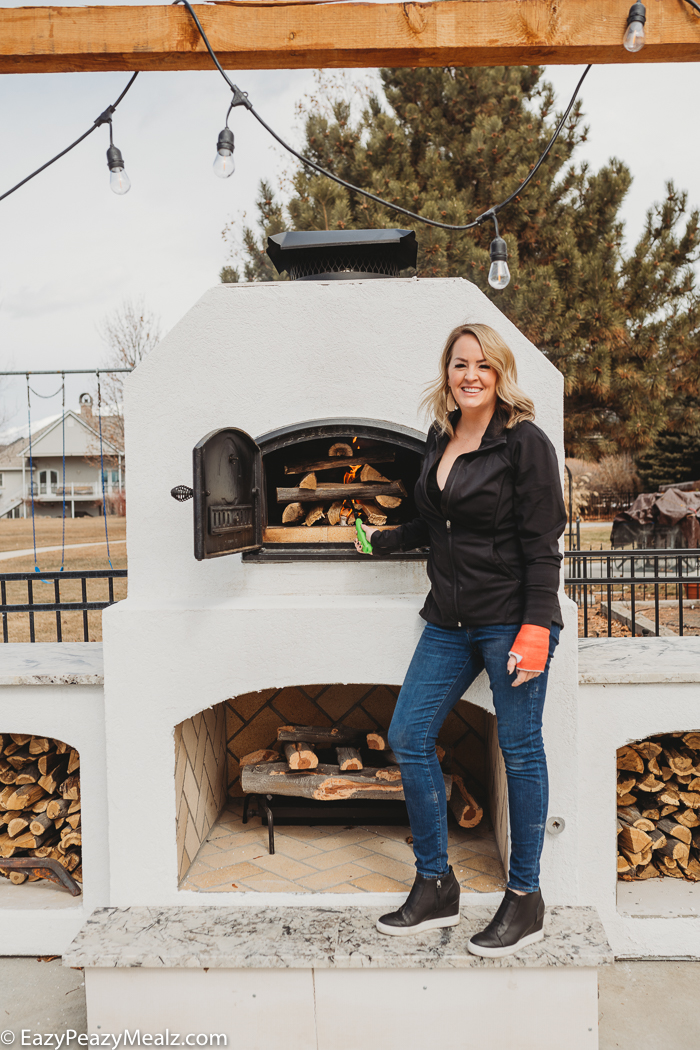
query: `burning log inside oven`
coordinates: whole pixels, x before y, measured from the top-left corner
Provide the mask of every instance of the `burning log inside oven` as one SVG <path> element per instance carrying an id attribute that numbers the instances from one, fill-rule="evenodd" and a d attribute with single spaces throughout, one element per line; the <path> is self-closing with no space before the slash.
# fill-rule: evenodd
<path id="1" fill-rule="evenodd" d="M 264 765 L 244 767 L 241 771 L 241 785 L 245 794 L 260 794 L 287 795 L 325 801 L 357 799 L 404 799 L 401 777 L 398 767 L 370 768 L 343 773 L 338 765 L 319 764 L 315 770 L 291 772 L 286 763 L 269 763 Z M 452 777 L 443 773 L 448 800 L 451 793 Z"/>
<path id="2" fill-rule="evenodd" d="M 293 475 L 308 472 L 319 472 L 332 469 L 349 468 L 371 464 L 378 464 L 393 463 L 395 459 L 395 452 L 388 452 L 370 453 L 354 456 L 349 445 L 341 444 L 331 446 L 328 459 L 309 461 L 291 466 L 284 465 L 284 474 Z M 333 453 L 333 449 L 346 450 L 343 452 Z"/>
<path id="3" fill-rule="evenodd" d="M 81 852 L 81 809 L 78 753 L 62 741 L 23 734 L 0 735 L 0 873 L 17 884 L 42 878 L 53 866 L 32 865 L 30 858 L 38 858 L 56 861 L 78 881 L 82 883 Z M 27 858 L 29 862 L 10 869 L 2 866 L 1 859 Z"/>
<path id="4" fill-rule="evenodd" d="M 700 880 L 700 733 L 668 734 L 620 748 L 617 753 L 618 781 L 618 877 L 625 881 L 640 880 L 662 876 L 669 876 L 695 882 Z"/>

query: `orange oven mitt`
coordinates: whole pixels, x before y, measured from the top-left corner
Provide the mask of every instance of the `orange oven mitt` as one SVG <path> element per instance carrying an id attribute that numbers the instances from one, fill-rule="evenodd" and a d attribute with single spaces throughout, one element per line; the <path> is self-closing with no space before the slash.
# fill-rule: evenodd
<path id="1" fill-rule="evenodd" d="M 510 651 L 508 656 L 515 656 L 519 670 L 541 672 L 545 670 L 548 655 L 550 638 L 550 629 L 536 625 L 524 624 L 523 623 Z"/>

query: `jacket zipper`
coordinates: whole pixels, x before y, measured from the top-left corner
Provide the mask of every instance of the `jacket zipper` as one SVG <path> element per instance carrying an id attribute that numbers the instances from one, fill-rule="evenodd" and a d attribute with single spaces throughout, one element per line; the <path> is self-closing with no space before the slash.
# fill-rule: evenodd
<path id="1" fill-rule="evenodd" d="M 448 537 L 450 563 L 453 580 L 453 605 L 456 616 L 460 614 L 458 612 L 457 595 L 457 578 L 454 564 L 452 534 L 451 521 L 446 518 L 446 526 Z M 461 621 L 457 621 L 458 628 L 462 626 Z"/>

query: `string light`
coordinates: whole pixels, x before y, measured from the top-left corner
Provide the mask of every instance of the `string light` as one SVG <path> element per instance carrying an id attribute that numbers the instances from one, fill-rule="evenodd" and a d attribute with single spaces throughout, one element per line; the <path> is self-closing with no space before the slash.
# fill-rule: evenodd
<path id="1" fill-rule="evenodd" d="M 234 151 L 234 137 L 233 132 L 229 129 L 227 124 L 223 130 L 219 133 L 217 144 L 217 154 L 214 161 L 213 168 L 215 175 L 221 178 L 228 178 L 235 172 L 235 163 L 233 155 Z"/>
<path id="2" fill-rule="evenodd" d="M 490 245 L 490 254 L 491 264 L 488 276 L 488 284 L 496 290 L 503 290 L 510 283 L 510 273 L 507 261 L 508 254 L 505 240 L 500 237 L 497 220 L 494 215 L 494 222 L 496 234 Z"/>
<path id="3" fill-rule="evenodd" d="M 645 43 L 646 6 L 640 2 L 635 2 L 630 8 L 627 19 L 626 28 L 623 39 L 623 45 L 628 52 L 633 53 L 639 52 L 643 47 Z"/>
<path id="4" fill-rule="evenodd" d="M 110 147 L 112 147 L 112 131 L 111 126 L 112 116 L 116 109 L 132 86 L 138 76 L 138 72 L 134 72 L 125 88 L 115 102 L 109 106 L 93 121 L 93 125 L 83 134 L 66 148 L 0 196 L 0 201 L 6 198 L 65 155 L 91 134 L 99 127 L 107 123 L 110 127 Z"/>

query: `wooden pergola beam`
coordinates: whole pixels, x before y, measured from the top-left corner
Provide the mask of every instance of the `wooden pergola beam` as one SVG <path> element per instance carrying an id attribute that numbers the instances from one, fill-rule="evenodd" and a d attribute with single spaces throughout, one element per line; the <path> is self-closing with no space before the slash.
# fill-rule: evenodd
<path id="1" fill-rule="evenodd" d="M 700 62 L 700 19 L 683 0 L 657 0 L 648 6 L 647 45 L 635 56 L 624 51 L 621 41 L 631 0 L 443 0 L 433 3 L 361 4 L 254 0 L 196 7 L 198 15 L 225 68 L 232 70 L 262 68 L 477 66 L 601 63 Z M 164 6 L 0 8 L 0 72 L 20 73 L 87 71 L 210 69 L 211 61 L 186 10 L 181 6 Z"/>

